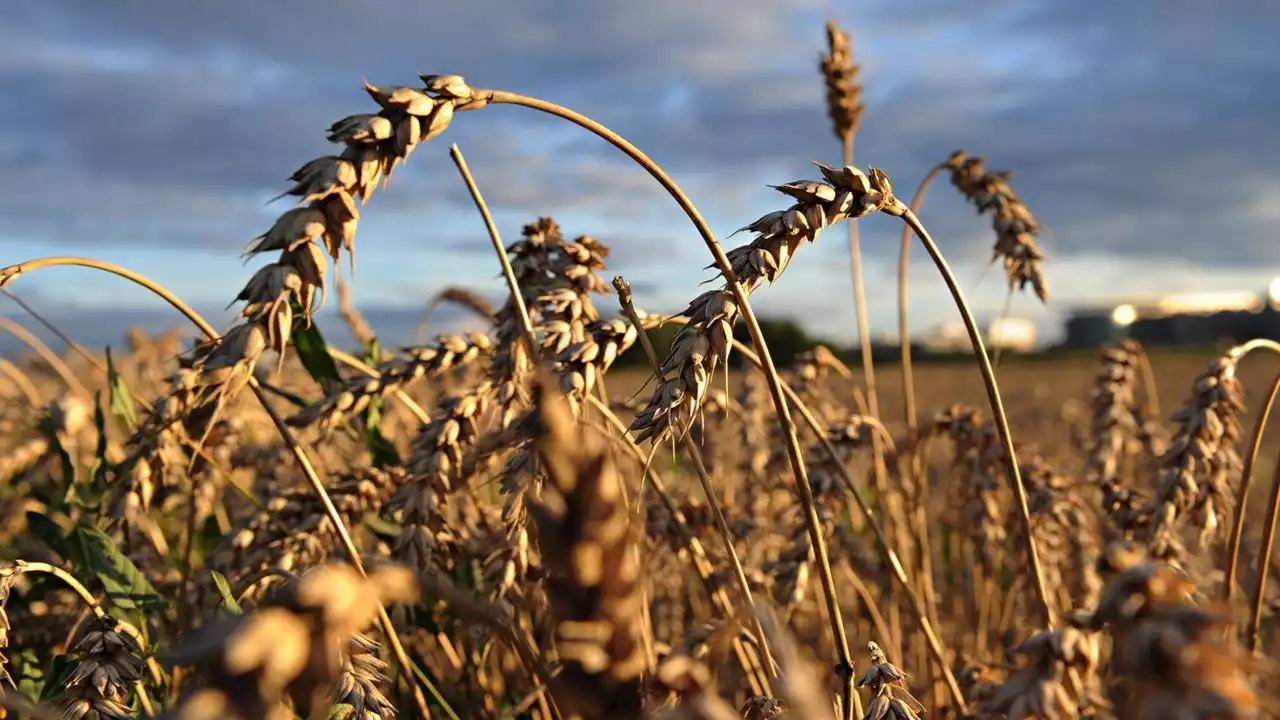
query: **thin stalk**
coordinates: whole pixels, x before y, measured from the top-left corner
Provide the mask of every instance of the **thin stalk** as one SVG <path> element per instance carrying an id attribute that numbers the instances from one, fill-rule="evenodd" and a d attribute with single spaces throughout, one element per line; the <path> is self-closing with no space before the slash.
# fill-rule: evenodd
<path id="1" fill-rule="evenodd" d="M 0 371 L 10 378 L 18 388 L 32 408 L 37 408 L 44 404 L 37 389 L 30 379 L 15 365 L 7 359 L 0 358 Z"/>
<path id="2" fill-rule="evenodd" d="M 1250 652 L 1257 653 L 1260 642 L 1260 631 L 1265 600 L 1265 591 L 1277 526 L 1277 522 L 1280 518 L 1280 459 L 1278 459 L 1273 473 L 1272 488 L 1269 500 L 1267 522 L 1264 529 L 1264 538 L 1258 565 L 1248 638 L 1248 648 Z"/>
<path id="3" fill-rule="evenodd" d="M 755 607 L 755 601 L 739 557 L 733 543 L 733 535 L 722 510 L 699 449 L 690 433 L 682 433 L 680 438 L 686 452 L 690 456 L 723 542 L 724 548 L 733 568 L 735 576 L 748 607 Z M 631 288 L 625 280 L 619 276 L 614 278 L 613 284 L 618 294 L 620 306 L 624 314 L 637 330 L 637 336 L 651 364 L 655 377 L 662 381 L 661 363 L 643 327 L 643 322 L 640 318 L 633 303 Z M 768 676 L 776 676 L 777 667 L 760 617 L 756 614 L 756 626 Z M 854 692 L 854 702 L 858 704 L 861 715 L 860 699 Z M 832 611 L 839 613 L 838 608 Z"/>
<path id="4" fill-rule="evenodd" d="M 954 704 L 964 715 L 968 712 L 966 702 L 950 667 L 948 655 L 928 616 L 923 602 L 914 587 L 896 553 L 888 541 L 888 536 L 863 492 L 859 489 L 852 474 L 841 460 L 837 450 L 827 437 L 826 429 L 790 385 L 783 383 L 782 387 L 789 401 L 816 436 L 825 456 L 841 474 L 840 478 L 847 493 L 853 500 L 872 531 L 878 548 L 883 554 L 895 579 L 906 594 L 917 621 L 925 634 L 932 654 L 943 675 Z M 734 350 L 759 369 L 762 363 L 751 348 L 736 340 L 731 340 Z M 677 324 L 687 324 L 688 318 L 672 317 L 662 321 Z"/>
<path id="5" fill-rule="evenodd" d="M 624 442 L 620 443 L 643 470 L 650 487 L 673 519 L 674 524 L 692 559 L 692 563 L 712 602 L 727 621 L 734 617 L 733 605 L 723 587 L 711 581 L 712 565 L 700 542 L 688 528 L 687 520 L 677 504 L 672 499 L 661 476 L 635 444 L 628 427 L 599 399 L 590 396 L 586 399 L 595 407 Z M 754 693 L 772 696 L 767 673 L 754 656 L 748 658 L 745 646 L 736 635 L 733 641 L 735 653 L 743 670 L 752 684 Z M 757 643 L 763 646 L 766 641 L 762 639 Z"/>
<path id="6" fill-rule="evenodd" d="M 701 236 L 733 296 L 761 361 L 782 430 L 787 440 L 788 458 L 806 516 L 809 535 L 815 551 L 824 597 L 830 608 L 831 630 L 839 656 L 837 672 L 841 679 L 846 713 L 852 713 L 854 699 L 854 668 L 839 607 L 839 594 L 834 579 L 826 545 L 793 420 L 781 388 L 779 377 L 758 321 L 749 303 L 748 295 L 738 280 L 726 255 L 704 218 L 687 196 L 662 168 L 628 141 L 590 118 L 548 101 L 499 90 L 476 89 L 473 94 L 482 101 L 497 104 L 514 104 L 545 112 L 574 123 L 607 141 L 629 156 L 658 182 L 682 208 Z"/>
<path id="7" fill-rule="evenodd" d="M 1237 499 L 1230 545 L 1227 556 L 1227 565 L 1224 582 L 1224 601 L 1229 608 L 1234 597 L 1237 571 L 1248 497 L 1252 482 L 1252 477 L 1261 445 L 1264 430 L 1280 389 L 1280 374 L 1276 374 L 1265 403 L 1255 422 L 1251 438 L 1249 452 L 1243 465 L 1240 486 L 1237 492 Z M 1234 628 L 1229 628 L 1230 637 L 1235 638 Z"/>
<path id="8" fill-rule="evenodd" d="M 858 223 L 854 221 L 847 222 L 853 292 L 862 367 L 869 413 L 874 418 L 881 421 L 871 344 Z M 904 520 L 892 511 L 893 503 L 888 503 L 888 494 L 896 491 L 889 486 L 878 434 L 873 434 L 873 468 L 877 492 L 891 509 L 887 516 L 892 532 L 898 536 Z M 902 657 L 902 629 L 899 604 L 890 602 L 889 612 L 892 635 L 885 639 L 898 657 Z M 851 131 L 842 139 L 844 166 L 853 166 L 854 135 Z M 905 557 L 910 552 L 900 536 L 898 551 Z"/>
<path id="9" fill-rule="evenodd" d="M 148 278 L 108 262 L 81 257 L 59 256 L 42 258 L 0 269 L 0 287 L 4 287 L 20 276 L 45 267 L 64 266 L 86 267 L 110 273 L 129 280 L 161 297 L 200 329 L 211 341 L 219 335 L 202 317 L 174 294 Z M 290 450 L 312 489 L 320 500 L 349 560 L 361 575 L 366 575 L 363 563 L 348 529 L 308 457 L 283 419 L 270 404 L 256 378 L 250 377 L 247 383 Z M 420 686 L 413 681 L 413 668 L 397 632 L 380 602 L 378 608 L 378 620 L 396 659 L 403 680 L 411 689 L 422 717 L 429 720 L 431 716 Z"/>
<path id="10" fill-rule="evenodd" d="M 81 345 L 61 331 L 58 327 L 45 318 L 19 297 L 8 289 L 0 288 L 0 293 L 14 302 L 28 314 L 70 348 L 86 359 L 97 359 Z"/>
<path id="11" fill-rule="evenodd" d="M 460 149 L 457 144 L 450 144 L 450 154 L 464 182 L 483 221 L 503 272 L 511 299 L 521 326 L 523 338 L 528 350 L 530 358 L 534 365 L 538 364 L 539 350 L 537 338 L 524 298 L 497 227 Z M 549 689 L 544 702 L 548 701 L 554 706 L 554 692 Z M 552 682 L 550 676 L 544 676 L 548 682 Z"/>
<path id="12" fill-rule="evenodd" d="M 450 154 L 482 218 L 489 236 L 502 267 L 513 304 L 516 308 L 522 331 L 531 357 L 536 366 L 538 355 L 538 345 L 535 332 L 519 286 L 505 248 L 491 214 L 469 169 L 462 153 L 457 144 L 451 144 Z"/>
<path id="13" fill-rule="evenodd" d="M 92 401 L 93 396 L 70 370 L 67 366 L 47 345 L 25 328 L 7 318 L 0 317 L 0 328 L 8 332 L 29 346 L 46 362 L 51 366 L 72 392 L 87 400 Z"/>
<path id="14" fill-rule="evenodd" d="M 908 427 L 914 436 L 918 426 L 911 347 L 909 336 L 908 315 L 908 273 L 911 242 L 911 228 L 907 225 L 902 232 L 900 243 L 900 253 L 898 273 L 898 304 L 899 338 L 903 379 L 904 408 Z M 931 169 L 925 176 L 916 190 L 909 207 L 912 214 L 917 214 L 924 200 L 928 188 L 945 166 L 940 164 Z"/>
<path id="15" fill-rule="evenodd" d="M 942 276 L 961 314 L 978 361 L 995 423 L 1005 454 L 1010 481 L 1018 503 L 1022 528 L 1025 538 L 1028 561 L 1035 577 L 1034 587 L 1046 627 L 1053 628 L 1057 621 L 1047 590 L 1041 563 L 1032 533 L 1032 525 L 1026 491 L 1021 475 L 1007 418 L 992 367 L 980 332 L 953 274 L 941 253 L 923 225 L 911 210 L 904 208 L 903 219 L 920 239 Z"/>
<path id="16" fill-rule="evenodd" d="M 904 412 L 909 436 L 914 440 L 918 433 L 918 422 L 909 325 L 908 290 L 908 276 L 911 241 L 911 228 L 904 225 L 900 241 L 900 253 L 898 273 L 898 334 L 900 350 Z M 928 524 L 917 517 L 918 541 L 921 545 L 920 562 L 920 581 L 931 616 L 935 621 L 938 617 L 935 598 L 931 546 L 928 534 Z M 945 166 L 940 164 L 930 169 L 917 188 L 910 204 L 910 212 L 919 213 L 929 186 Z M 927 482 L 925 464 L 919 454 L 913 453 L 909 459 L 910 469 L 923 493 L 927 488 L 923 486 Z"/>

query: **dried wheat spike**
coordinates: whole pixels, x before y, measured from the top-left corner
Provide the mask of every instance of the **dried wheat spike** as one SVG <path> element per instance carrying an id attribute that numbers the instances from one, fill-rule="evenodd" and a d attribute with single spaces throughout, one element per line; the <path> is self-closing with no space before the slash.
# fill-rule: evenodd
<path id="1" fill-rule="evenodd" d="M 876 642 L 870 640 L 868 647 L 871 657 L 871 665 L 857 681 L 857 687 L 869 687 L 873 696 L 863 715 L 863 720 L 920 720 L 920 714 L 925 712 L 924 707 L 910 693 L 906 685 L 904 673 L 889 660 Z"/>
<path id="2" fill-rule="evenodd" d="M 924 432 L 926 436 L 942 435 L 951 439 L 955 448 L 952 467 L 960 474 L 959 482 L 950 483 L 959 496 L 955 501 L 962 514 L 962 527 L 968 528 L 983 568 L 989 572 L 996 570 L 994 551 L 1005 545 L 1008 535 L 1006 502 L 1003 492 L 1006 486 L 1002 479 L 1007 461 L 993 424 L 982 420 L 982 414 L 974 408 L 956 405 L 937 415 Z"/>
<path id="3" fill-rule="evenodd" d="M 538 310 L 537 300 L 547 291 L 564 286 L 562 274 L 571 271 L 577 272 L 578 265 L 559 253 L 565 242 L 558 224 L 550 217 L 541 217 L 522 228 L 522 237 L 505 248 L 524 302 L 531 313 Z M 532 367 L 531 349 L 525 346 L 519 308 L 509 297 L 495 317 L 496 352 L 491 363 L 489 377 L 495 388 L 495 400 L 500 410 L 500 427 L 504 429 L 514 422 L 528 400 L 524 395 L 527 376 Z M 603 255 L 589 257 L 588 262 L 602 260 Z M 591 247 L 584 244 L 583 248 L 590 254 Z"/>
<path id="4" fill-rule="evenodd" d="M 861 101 L 862 87 L 857 78 L 860 68 L 854 61 L 849 34 L 840 28 L 835 21 L 830 19 L 825 23 L 829 51 L 820 58 L 819 68 L 825 80 L 827 110 L 836 137 L 843 142 L 848 142 L 857 131 L 863 110 Z"/>
<path id="5" fill-rule="evenodd" d="M 173 664 L 195 665 L 209 685 L 190 696 L 172 715 L 177 720 L 199 720 L 217 718 L 286 718 L 286 701 L 314 707 L 331 704 L 333 689 L 339 688 L 352 636 L 373 623 L 379 604 L 416 601 L 418 589 L 409 570 L 392 565 L 372 569 L 365 578 L 351 565 L 331 564 L 315 568 L 271 597 L 249 614 L 216 620 L 189 635 L 166 659 Z"/>
<path id="6" fill-rule="evenodd" d="M 355 633 L 351 637 L 346 660 L 334 705 L 347 705 L 351 707 L 342 714 L 330 714 L 330 720 L 394 720 L 398 713 L 384 692 L 390 680 L 386 674 L 387 664 L 376 655 L 378 643 L 362 633 Z"/>
<path id="7" fill-rule="evenodd" d="M 365 82 L 365 90 L 379 107 L 378 113 L 353 115 L 334 122 L 329 129 L 328 140 L 345 148 L 339 153 L 308 161 L 290 176 L 293 185 L 281 195 L 296 197 L 301 205 L 283 213 L 268 230 L 247 245 L 246 256 L 279 251 L 278 259 L 258 270 L 234 300 L 246 303 L 239 316 L 244 320 L 216 341 L 200 347 L 194 359 L 205 401 L 217 406 L 247 384 L 262 353 L 270 347 L 283 355 L 296 320 L 309 323 L 318 302 L 323 302 L 325 279 L 328 272 L 326 254 L 336 262 L 345 248 L 354 266 L 354 245 L 360 206 L 418 144 L 434 138 L 448 128 L 456 109 L 465 109 L 474 94 L 459 76 L 431 76 L 424 78 L 425 90 L 407 87 L 378 87 Z"/>
<path id="8" fill-rule="evenodd" d="M 183 361 L 168 379 L 168 394 L 160 400 L 126 442 L 129 451 L 125 458 L 116 468 L 116 476 L 125 480 L 115 491 L 110 501 L 109 516 L 113 525 L 128 530 L 144 522 L 154 502 L 161 502 L 167 493 L 177 488 L 189 468 L 194 472 L 202 469 L 206 463 L 202 457 L 192 457 L 191 445 L 194 439 L 209 438 L 213 419 L 213 406 L 200 404 L 199 373 Z"/>
<path id="9" fill-rule="evenodd" d="M 963 150 L 956 150 L 945 163 L 953 184 L 976 208 L 979 213 L 991 212 L 993 227 L 997 237 L 991 260 L 1003 259 L 1010 289 L 1023 289 L 1029 284 L 1043 303 L 1048 299 L 1047 285 L 1041 269 L 1041 262 L 1044 256 L 1035 239 L 1039 225 L 1030 211 L 1008 183 L 1010 173 L 1006 171 L 987 171 L 981 157 L 971 157 Z"/>
<path id="10" fill-rule="evenodd" d="M 1087 476 L 1095 483 L 1118 477 L 1120 463 L 1126 452 L 1126 445 L 1138 432 L 1137 404 L 1135 394 L 1137 364 L 1141 347 L 1132 340 L 1102 350 L 1102 358 L 1091 393 L 1091 440 L 1088 458 Z"/>
<path id="11" fill-rule="evenodd" d="M 466 453 L 479 437 L 481 420 L 491 403 L 494 393 L 492 384 L 487 379 L 465 394 L 443 398 L 434 412 L 431 422 L 421 427 L 413 442 L 413 452 L 410 467 L 412 480 L 403 485 L 392 500 L 388 509 L 402 511 L 402 529 L 392 556 L 420 571 L 430 565 L 436 543 L 433 529 L 441 515 L 438 505 L 440 496 L 447 496 L 463 478 L 461 473 Z"/>
<path id="12" fill-rule="evenodd" d="M 118 621 L 108 615 L 87 619 L 70 653 L 76 656 L 74 668 L 55 698 L 54 704 L 62 710 L 64 718 L 97 718 L 122 720 L 132 717 L 132 686 L 140 677 L 144 664 L 140 657 L 141 649 L 132 637 L 119 631 Z"/>
<path id="13" fill-rule="evenodd" d="M 383 397 L 416 379 L 441 373 L 457 368 L 470 365 L 489 356 L 494 348 L 489 336 L 475 332 L 462 335 L 438 335 L 433 345 L 404 349 L 405 356 L 379 366 L 379 378 L 359 377 L 351 380 L 319 402 L 313 404 L 288 419 L 289 424 L 299 428 L 316 424 L 325 429 L 337 427 L 348 417 L 363 412 L 373 399 Z"/>
<path id="14" fill-rule="evenodd" d="M 1034 538 L 1040 553 L 1047 586 L 1054 589 L 1060 611 L 1064 612 L 1078 605 L 1092 606 L 1102 588 L 1094 560 L 1101 555 L 1101 544 L 1096 515 L 1077 492 L 1079 484 L 1072 479 L 1058 474 L 1042 456 L 1032 454 L 1020 465 L 1027 491 Z M 1026 572 L 1024 555 L 1012 558 L 1015 575 Z M 1012 525 L 1017 520 L 1011 514 L 1008 521 Z"/>
<path id="15" fill-rule="evenodd" d="M 546 584 L 555 630 L 556 646 L 564 668 L 558 679 L 557 698 L 565 704 L 562 709 L 579 717 L 641 718 L 641 675 L 646 665 L 640 641 L 642 567 L 633 547 L 637 534 L 624 507 L 620 477 L 601 438 L 582 434 L 564 400 L 553 393 L 544 380 L 535 397 L 538 409 L 537 452 L 551 485 L 528 510 L 538 530 L 538 545 L 549 576 Z"/>
<path id="16" fill-rule="evenodd" d="M 267 500 L 265 508 L 246 517 L 230 535 L 226 546 L 216 549 L 208 564 L 219 571 L 237 586 L 247 579 L 270 570 L 281 570 L 295 573 L 307 570 L 329 559 L 336 546 L 336 534 L 322 502 L 310 488 L 288 490 Z M 332 503 L 346 523 L 357 526 L 365 514 L 382 506 L 393 491 L 404 482 L 404 472 L 398 469 L 382 470 L 370 468 L 337 478 L 326 487 Z M 258 597 L 271 586 L 273 580 L 256 584 L 249 597 Z"/>
<path id="17" fill-rule="evenodd" d="M 734 274 L 746 294 L 778 279 L 803 241 L 814 241 L 823 229 L 840 221 L 856 219 L 878 210 L 901 216 L 906 207 L 893 195 L 890 180 L 884 172 L 873 167 L 868 175 L 855 167 L 836 169 L 818 165 L 826 182 L 800 180 L 773 187 L 797 202 L 787 209 L 772 212 L 743 227 L 756 235 L 750 243 L 726 253 Z M 660 369 L 660 376 L 674 376 L 657 386 L 645 408 L 635 419 L 630 428 L 637 432 L 637 443 L 652 438 L 659 440 L 687 431 L 705 397 L 712 375 L 728 359 L 733 327 L 740 312 L 727 285 L 697 296 L 682 314 L 691 321 L 681 330 Z"/>
<path id="18" fill-rule="evenodd" d="M 1188 515 L 1197 525 L 1202 546 L 1225 525 L 1226 502 L 1233 494 L 1232 481 L 1238 477 L 1242 464 L 1236 449 L 1240 436 L 1239 416 L 1245 409 L 1242 386 L 1235 374 L 1237 358 L 1230 354 L 1216 360 L 1195 380 L 1191 396 L 1171 418 L 1178 425 L 1165 454 L 1161 457 L 1154 498 L 1143 511 L 1151 517 L 1150 543 L 1154 556 L 1164 557 L 1177 545 L 1176 528 Z"/>
<path id="19" fill-rule="evenodd" d="M 555 356 L 562 392 L 574 394 L 580 397 L 593 391 L 598 380 L 612 365 L 614 361 L 637 340 L 637 329 L 623 318 L 604 319 L 587 324 L 585 338 L 566 347 Z"/>
<path id="20" fill-rule="evenodd" d="M 1106 628 L 1113 637 L 1112 673 L 1125 681 L 1111 684 L 1111 698 L 1119 717 L 1153 720 L 1160 718 L 1250 718 L 1258 715 L 1258 698 L 1248 678 L 1252 671 L 1260 670 L 1259 663 L 1247 660 L 1223 641 L 1220 613 L 1191 604 L 1196 591 L 1196 583 L 1168 563 L 1156 560 L 1142 560 L 1136 547 L 1122 545 L 1109 549 L 1106 565 L 1114 571 L 1097 607 L 1083 624 L 1090 628 Z"/>
<path id="21" fill-rule="evenodd" d="M 1013 648 L 1013 654 L 1025 658 L 1025 663 L 992 692 L 980 708 L 993 717 L 1006 717 L 1011 720 L 1051 718 L 1090 717 L 1109 706 L 1102 696 L 1097 670 L 1100 660 L 1100 649 L 1097 634 L 1070 626 L 1056 631 L 1041 631 Z"/>

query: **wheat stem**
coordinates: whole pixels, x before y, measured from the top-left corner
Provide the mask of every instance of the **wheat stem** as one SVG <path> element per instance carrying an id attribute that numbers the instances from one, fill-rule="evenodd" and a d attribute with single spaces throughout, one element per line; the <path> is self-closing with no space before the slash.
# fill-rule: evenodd
<path id="1" fill-rule="evenodd" d="M 92 401 L 93 396 L 68 367 L 47 345 L 25 328 L 7 318 L 0 317 L 0 328 L 11 334 L 30 347 L 53 369 L 73 393 L 88 401 Z"/>
<path id="2" fill-rule="evenodd" d="M 962 317 L 971 343 L 977 356 L 993 417 L 1003 448 L 1011 485 L 1017 500 L 1029 564 L 1035 577 L 1034 588 L 1046 627 L 1053 628 L 1057 622 L 1045 583 L 1043 570 L 1032 532 L 1032 525 L 1025 486 L 1022 479 L 1007 418 L 992 367 L 979 330 L 961 290 L 945 259 L 923 225 L 912 211 L 903 207 L 903 219 L 919 238 L 942 276 Z"/>
<path id="3" fill-rule="evenodd" d="M 930 651 L 940 669 L 956 707 L 963 713 L 968 713 L 963 694 L 951 669 L 947 653 L 928 615 L 925 606 L 888 539 L 888 535 L 868 500 L 858 487 L 852 474 L 842 461 L 837 450 L 828 438 L 826 429 L 794 390 L 784 382 L 782 386 L 788 399 L 816 437 L 826 457 L 834 468 L 838 468 L 843 486 L 852 497 L 872 531 L 878 548 L 884 555 L 895 580 L 900 584 L 906 594 L 916 619 L 925 635 Z M 762 362 L 749 347 L 737 340 L 731 340 L 734 350 L 759 369 Z M 676 317 L 664 321 L 679 324 L 688 323 L 688 318 Z"/>
<path id="4" fill-rule="evenodd" d="M 873 359 L 858 226 L 857 222 L 851 221 L 847 224 L 853 292 L 863 376 L 869 413 L 871 417 L 881 420 Z M 888 493 L 895 492 L 889 487 L 879 434 L 872 434 L 873 468 L 876 489 L 881 498 L 887 498 Z M 898 606 L 895 602 L 889 607 L 891 634 L 884 639 L 895 651 L 897 656 L 902 657 L 902 625 Z M 852 166 L 855 137 L 854 132 L 844 135 L 842 144 L 844 166 Z M 886 515 L 891 527 L 900 525 L 902 521 L 892 511 Z M 905 556 L 908 551 L 908 547 L 902 546 L 897 550 Z"/>
<path id="5" fill-rule="evenodd" d="M 899 340 L 901 357 L 904 406 L 906 419 L 909 429 L 914 433 L 918 426 L 911 347 L 908 322 L 908 273 L 912 231 L 909 225 L 903 228 L 900 241 L 900 252 L 898 272 L 898 308 Z M 924 200 L 928 187 L 946 166 L 939 164 L 929 171 L 919 185 L 911 201 L 910 208 L 911 213 L 917 214 Z"/>
<path id="6" fill-rule="evenodd" d="M 700 450 L 689 433 L 682 433 L 680 438 L 697 474 L 733 569 L 735 576 L 748 607 L 755 607 L 755 601 L 738 554 L 733 543 L 733 535 L 725 517 L 705 466 Z M 661 364 L 643 327 L 643 323 L 634 305 L 630 285 L 620 276 L 614 278 L 613 284 L 618 293 L 621 310 L 637 329 L 637 336 L 658 379 L 662 381 Z M 756 616 L 756 628 L 766 667 L 766 688 L 770 685 L 769 678 L 776 677 L 777 667 L 760 619 Z"/>
<path id="7" fill-rule="evenodd" d="M 42 406 L 43 402 L 37 389 L 28 376 L 9 360 L 0 357 L 0 371 L 13 381 L 28 402 L 33 408 Z"/>
<path id="8" fill-rule="evenodd" d="M 1238 564 L 1249 491 L 1251 487 L 1253 472 L 1260 449 L 1264 431 L 1276 399 L 1280 391 L 1280 374 L 1276 374 L 1265 403 L 1255 422 L 1250 443 L 1250 448 L 1242 469 L 1240 486 L 1237 492 L 1237 499 L 1230 545 L 1227 555 L 1227 564 L 1224 581 L 1224 599 L 1226 606 L 1230 607 L 1234 596 Z M 1227 629 L 1232 642 L 1235 643 L 1234 622 L 1228 622 Z"/>
<path id="9" fill-rule="evenodd" d="M 532 361 L 536 365 L 538 361 L 538 345 L 534 328 L 503 242 L 491 214 L 467 165 L 465 158 L 457 144 L 451 144 L 450 154 L 481 216 L 502 268 L 508 287 Z"/>

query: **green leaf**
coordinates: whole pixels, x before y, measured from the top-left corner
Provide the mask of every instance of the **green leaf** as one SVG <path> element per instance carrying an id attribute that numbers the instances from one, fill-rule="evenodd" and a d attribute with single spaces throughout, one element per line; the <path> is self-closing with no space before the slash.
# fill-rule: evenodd
<path id="1" fill-rule="evenodd" d="M 109 404 L 111 414 L 126 428 L 131 431 L 137 427 L 137 417 L 133 397 L 123 376 L 118 373 L 114 365 L 110 348 L 105 351 L 108 374 Z"/>
<path id="2" fill-rule="evenodd" d="M 239 603 L 231 591 L 230 585 L 224 576 L 216 570 L 209 570 L 217 588 L 222 597 L 225 608 L 232 613 L 238 615 L 243 614 L 243 610 Z"/>
<path id="3" fill-rule="evenodd" d="M 51 550 L 66 559 L 71 559 L 71 554 L 68 548 L 65 536 L 60 526 L 46 515 L 35 511 L 26 511 L 26 519 L 29 532 L 41 541 Z"/>
<path id="4" fill-rule="evenodd" d="M 377 511 L 368 513 L 364 516 L 363 520 L 365 527 L 376 534 L 383 540 L 388 542 L 392 542 L 398 538 L 402 530 L 402 526 L 381 516 Z"/>
<path id="5" fill-rule="evenodd" d="M 108 487 L 110 480 L 108 476 L 111 464 L 107 457 L 108 440 L 106 430 L 106 422 L 100 394 L 96 394 L 95 399 L 95 426 L 98 438 L 95 453 L 95 458 L 89 473 L 89 481 L 87 485 L 79 489 L 77 493 L 78 504 L 83 508 L 91 511 L 95 514 Z"/>
<path id="6" fill-rule="evenodd" d="M 132 561 L 122 553 L 111 538 L 99 530 L 78 524 L 71 532 L 69 540 L 82 565 L 80 569 L 98 579 L 106 591 L 107 598 L 114 607 L 143 612 L 165 607 L 166 603 Z"/>
<path id="7" fill-rule="evenodd" d="M 370 453 L 373 466 L 379 468 L 401 464 L 401 459 L 395 445 L 380 431 L 382 403 L 381 397 L 373 397 L 362 414 L 365 429 L 364 438 L 366 446 Z M 377 338 L 372 338 L 365 346 L 363 357 L 364 362 L 372 367 L 381 363 L 382 353 Z"/>
<path id="8" fill-rule="evenodd" d="M 379 431 L 371 428 L 366 427 L 365 440 L 371 455 L 372 465 L 377 468 L 400 465 L 401 461 L 398 451 L 394 444 Z"/>
<path id="9" fill-rule="evenodd" d="M 354 705 L 344 703 L 335 705 L 330 709 L 328 716 L 328 720 L 346 720 L 354 714 L 355 710 Z"/>
<path id="10" fill-rule="evenodd" d="M 12 670 L 16 671 L 11 674 L 18 678 L 17 685 L 18 691 L 29 698 L 38 698 L 42 696 L 44 690 L 46 677 L 44 665 L 40 660 L 40 654 L 32 648 L 25 648 L 12 658 Z"/>
<path id="11" fill-rule="evenodd" d="M 295 320 L 292 335 L 292 342 L 301 362 L 312 378 L 316 380 L 327 393 L 342 380 L 334 360 L 328 352 L 326 343 L 317 325 L 313 322 L 300 318 Z"/>
<path id="12" fill-rule="evenodd" d="M 52 700 L 64 687 L 79 663 L 73 662 L 65 653 L 53 657 L 50 663 L 48 671 L 44 674 L 46 681 L 41 689 L 39 700 L 43 702 Z"/>

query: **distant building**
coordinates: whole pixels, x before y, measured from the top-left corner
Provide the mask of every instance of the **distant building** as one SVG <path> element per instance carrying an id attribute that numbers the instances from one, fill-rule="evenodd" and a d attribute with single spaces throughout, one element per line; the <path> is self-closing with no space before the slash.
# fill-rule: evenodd
<path id="1" fill-rule="evenodd" d="M 1280 278 L 1275 278 L 1265 292 L 1242 291 L 1176 294 L 1154 299 L 1128 301 L 1074 310 L 1066 321 L 1063 346 L 1069 348 L 1093 348 L 1130 338 L 1149 346 L 1205 345 L 1220 342 L 1237 343 L 1255 337 L 1275 337 L 1280 334 Z"/>
<path id="2" fill-rule="evenodd" d="M 1037 332 L 1035 324 L 1028 319 L 1006 317 L 991 321 L 983 331 L 983 339 L 988 348 L 1000 348 L 1017 352 L 1030 352 L 1034 350 L 1037 342 Z M 972 353 L 972 345 L 963 322 L 954 321 L 935 328 L 921 337 L 919 344 L 925 352 L 941 354 Z"/>

